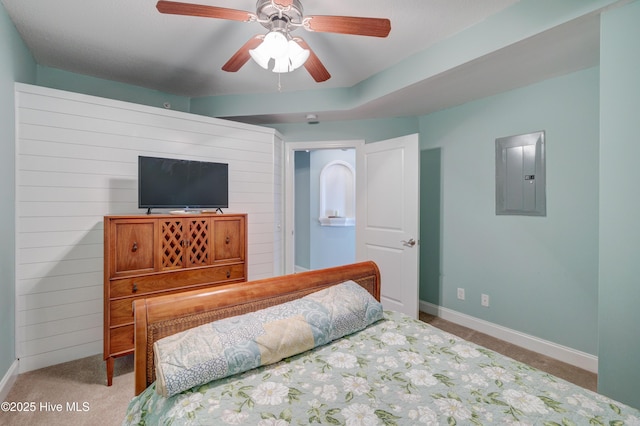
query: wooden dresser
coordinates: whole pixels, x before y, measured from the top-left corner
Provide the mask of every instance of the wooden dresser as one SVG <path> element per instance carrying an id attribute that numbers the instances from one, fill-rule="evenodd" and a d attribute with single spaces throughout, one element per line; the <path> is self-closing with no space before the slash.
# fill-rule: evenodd
<path id="1" fill-rule="evenodd" d="M 132 353 L 134 349 L 134 333 L 132 304 L 135 299 L 227 283 L 247 281 L 246 249 L 247 245 L 247 218 L 245 214 L 195 214 L 175 215 L 151 214 L 152 215 L 104 216 L 104 356 L 107 372 L 107 386 L 112 385 L 114 358 Z"/>

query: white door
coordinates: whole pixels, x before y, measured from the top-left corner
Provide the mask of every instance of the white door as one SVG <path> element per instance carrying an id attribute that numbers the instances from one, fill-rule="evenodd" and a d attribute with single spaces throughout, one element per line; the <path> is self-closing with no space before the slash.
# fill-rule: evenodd
<path id="1" fill-rule="evenodd" d="M 419 232 L 419 137 L 415 134 L 364 145 L 357 150 L 356 159 L 357 180 L 356 245 L 356 257 L 358 261 L 371 260 L 377 263 L 381 273 L 381 298 L 384 308 L 404 313 L 414 318 L 418 318 L 419 302 L 418 279 L 419 251 L 418 242 Z"/>

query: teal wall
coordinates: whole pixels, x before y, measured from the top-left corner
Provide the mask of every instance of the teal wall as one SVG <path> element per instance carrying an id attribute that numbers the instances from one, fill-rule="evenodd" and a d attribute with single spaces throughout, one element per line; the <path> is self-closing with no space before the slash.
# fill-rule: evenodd
<path id="1" fill-rule="evenodd" d="M 310 205 L 311 201 L 310 194 L 310 157 L 311 153 L 307 151 L 296 151 L 294 161 L 294 198 L 295 222 L 294 226 L 295 232 L 295 266 L 305 269 L 311 269 L 310 252 L 310 238 L 311 214 Z"/>
<path id="2" fill-rule="evenodd" d="M 442 148 L 423 149 L 420 154 L 420 251 L 419 296 L 421 301 L 427 301 L 438 306 L 442 305 L 442 291 L 440 278 L 442 249 L 441 244 L 441 189 L 442 181 L 441 158 Z"/>
<path id="3" fill-rule="evenodd" d="M 441 277 L 431 271 L 428 282 L 421 281 L 428 302 L 591 354 L 597 354 L 598 270 L 598 195 L 599 73 L 597 67 L 428 115 L 421 119 L 421 149 L 426 150 L 439 149 L 441 165 Z M 546 131 L 547 177 L 547 217 L 495 216 L 495 138 L 540 130 Z M 466 289 L 466 301 L 457 300 L 455 293 L 458 286 Z M 490 295 L 490 308 L 482 307 L 479 301 L 482 293 Z M 420 250 L 431 249 L 429 240 L 422 240 Z"/>
<path id="4" fill-rule="evenodd" d="M 15 213 L 15 171 L 14 167 L 15 151 L 15 133 L 14 82 L 33 83 L 36 77 L 36 63 L 23 43 L 14 26 L 5 11 L 4 6 L 0 3 L 0 151 L 0 206 L 0 253 L 0 381 L 5 375 L 16 358 L 15 353 Z"/>
<path id="5" fill-rule="evenodd" d="M 599 370 L 598 391 L 634 406 L 640 408 L 640 367 L 637 360 L 640 349 L 640 335 L 637 328 L 640 323 L 640 227 L 637 220 L 640 209 L 640 191 L 637 185 L 638 161 L 640 154 L 640 3 L 636 1 L 619 9 L 604 13 L 601 23 L 600 142 L 600 206 L 599 315 L 598 344 Z"/>
<path id="6" fill-rule="evenodd" d="M 189 113 L 190 107 L 190 98 L 166 93 L 133 85 L 121 83 L 44 66 L 38 65 L 36 85 L 62 90 L 129 102 L 161 108 L 165 108 L 165 103 L 170 104 L 170 109 Z"/>

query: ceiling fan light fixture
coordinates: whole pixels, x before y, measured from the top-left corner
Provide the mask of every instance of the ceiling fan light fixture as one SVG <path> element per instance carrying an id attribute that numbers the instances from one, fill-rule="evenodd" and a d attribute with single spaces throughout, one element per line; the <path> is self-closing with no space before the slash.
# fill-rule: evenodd
<path id="1" fill-rule="evenodd" d="M 303 49 L 298 43 L 293 40 L 288 40 L 288 54 L 293 70 L 297 69 L 304 64 L 310 55 L 310 51 L 307 49 Z"/>
<path id="2" fill-rule="evenodd" d="M 254 49 L 249 50 L 250 55 L 263 69 L 268 69 L 270 59 L 280 57 L 286 54 L 288 49 L 287 39 L 280 31 L 270 31 L 264 38 L 263 42 Z"/>
<path id="3" fill-rule="evenodd" d="M 263 43 L 269 54 L 273 58 L 281 57 L 287 53 L 288 45 L 287 37 L 280 31 L 271 31 L 266 35 Z"/>
<path id="4" fill-rule="evenodd" d="M 260 46 L 257 47 L 257 48 L 249 50 L 249 54 L 254 61 L 263 68 L 266 69 L 269 67 L 269 62 L 271 59 L 271 57 L 260 50 Z"/>
<path id="5" fill-rule="evenodd" d="M 269 55 L 268 49 L 265 45 L 264 41 L 254 49 L 250 49 L 249 54 L 254 61 L 260 66 L 265 69 L 268 69 L 269 62 L 271 58 L 270 53 Z"/>
<path id="6" fill-rule="evenodd" d="M 291 39 L 287 39 L 286 35 L 279 31 L 270 31 L 264 38 L 264 40 L 257 48 L 249 50 L 250 55 L 258 65 L 265 69 L 268 69 L 270 60 L 273 58 L 274 62 L 273 72 L 280 73 L 290 72 L 303 65 L 310 55 L 309 49 L 303 49 L 298 43 Z"/>
<path id="7" fill-rule="evenodd" d="M 275 61 L 274 66 L 272 71 L 275 73 L 284 73 L 292 71 L 291 65 L 288 57 L 284 56 L 277 58 L 275 58 Z"/>
<path id="8" fill-rule="evenodd" d="M 282 56 L 287 53 L 288 46 L 286 38 L 280 31 L 270 31 L 264 38 L 263 42 L 254 49 L 249 50 L 250 56 L 263 68 L 267 69 L 270 59 Z"/>

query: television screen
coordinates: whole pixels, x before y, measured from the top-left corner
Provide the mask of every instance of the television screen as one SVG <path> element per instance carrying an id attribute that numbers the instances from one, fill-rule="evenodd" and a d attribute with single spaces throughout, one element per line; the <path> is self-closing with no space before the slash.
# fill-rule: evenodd
<path id="1" fill-rule="evenodd" d="M 211 162 L 138 156 L 138 184 L 139 208 L 180 208 L 184 209 L 197 208 L 228 208 L 228 164 Z"/>

